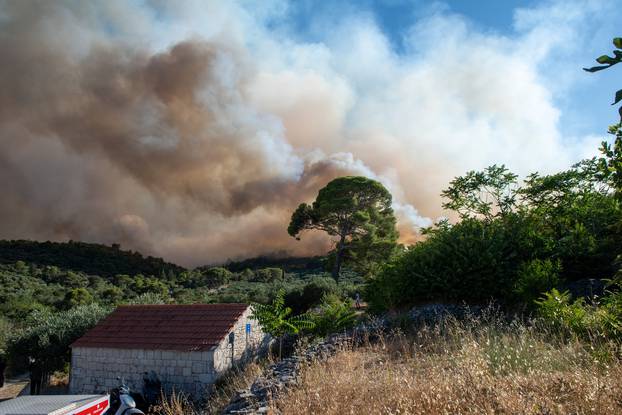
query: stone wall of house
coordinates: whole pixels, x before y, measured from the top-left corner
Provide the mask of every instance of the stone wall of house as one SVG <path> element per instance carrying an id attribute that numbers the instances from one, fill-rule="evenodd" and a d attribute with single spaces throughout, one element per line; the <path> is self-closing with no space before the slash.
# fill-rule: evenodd
<path id="1" fill-rule="evenodd" d="M 233 327 L 233 347 L 229 342 L 229 336 L 225 337 L 218 346 L 209 351 L 201 352 L 184 352 L 160 350 L 123 349 L 75 347 L 72 351 L 70 385 L 70 393 L 98 393 L 107 391 L 119 385 L 118 377 L 123 378 L 131 389 L 138 392 L 142 391 L 144 373 L 154 371 L 160 380 L 165 391 L 169 392 L 173 389 L 187 393 L 197 398 L 203 397 L 217 378 L 234 364 L 255 357 L 268 343 L 268 337 L 262 331 L 257 321 L 250 318 L 251 312 L 249 307 Z M 250 323 L 250 331 L 245 327 Z"/>
<path id="2" fill-rule="evenodd" d="M 269 343 L 269 337 L 262 331 L 260 326 L 257 321 L 251 318 L 252 311 L 250 306 L 237 321 L 230 333 L 233 333 L 233 347 L 230 343 L 228 335 L 218 346 L 214 351 L 214 369 L 216 373 L 221 374 L 231 367 L 235 363 L 239 363 L 252 358 L 262 353 Z M 250 325 L 250 331 L 247 330 L 247 324 Z"/>
<path id="3" fill-rule="evenodd" d="M 162 383 L 164 390 L 168 392 L 173 389 L 184 392 L 196 397 L 204 396 L 207 388 L 216 380 L 217 375 L 213 369 L 213 351 L 199 352 L 185 352 L 158 350 L 95 348 L 77 347 L 72 350 L 71 372 L 70 381 L 70 392 L 76 394 L 106 392 L 120 384 L 116 377 L 121 377 L 133 391 L 142 392 L 144 373 L 154 371 Z"/>

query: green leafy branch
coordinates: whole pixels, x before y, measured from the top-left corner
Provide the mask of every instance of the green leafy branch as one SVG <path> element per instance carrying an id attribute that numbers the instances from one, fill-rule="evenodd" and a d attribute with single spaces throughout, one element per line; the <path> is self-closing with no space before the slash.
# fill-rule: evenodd
<path id="1" fill-rule="evenodd" d="M 613 39 L 613 44 L 618 49 L 613 51 L 613 56 L 603 55 L 595 59 L 601 65 L 588 68 L 582 68 L 586 71 L 591 73 L 607 69 L 621 62 L 622 62 L 622 38 L 618 37 Z M 615 105 L 621 101 L 622 101 L 622 88 L 615 93 L 614 103 L 613 101 L 612 105 Z"/>
<path id="2" fill-rule="evenodd" d="M 274 337 L 279 339 L 279 357 L 281 357 L 283 336 L 287 334 L 297 334 L 303 329 L 313 329 L 314 323 L 308 314 L 304 314 L 292 316 L 292 308 L 286 307 L 284 298 L 285 292 L 282 288 L 277 293 L 275 298 L 271 304 L 262 304 L 256 303 L 252 304 L 253 312 L 251 317 L 258 321 L 264 331 Z"/>

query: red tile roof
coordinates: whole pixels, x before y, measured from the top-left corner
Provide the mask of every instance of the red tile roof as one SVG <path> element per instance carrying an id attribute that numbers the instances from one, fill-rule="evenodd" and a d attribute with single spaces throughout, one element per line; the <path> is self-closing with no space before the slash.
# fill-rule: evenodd
<path id="1" fill-rule="evenodd" d="M 247 308 L 247 304 L 197 304 L 195 305 L 137 305 L 121 306 L 83 336 L 73 343 L 71 347 L 89 347 L 160 350 L 195 351 L 206 351 L 219 344 Z"/>

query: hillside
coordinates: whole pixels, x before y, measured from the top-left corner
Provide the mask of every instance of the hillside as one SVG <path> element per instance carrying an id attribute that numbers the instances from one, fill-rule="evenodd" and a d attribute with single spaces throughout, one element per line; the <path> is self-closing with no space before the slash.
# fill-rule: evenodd
<path id="1" fill-rule="evenodd" d="M 361 288 L 362 278 L 353 272 L 345 271 L 340 285 L 322 272 L 321 258 L 275 258 L 261 257 L 228 264 L 229 268 L 204 266 L 193 270 L 187 270 L 158 258 L 146 257 L 137 252 L 123 251 L 119 247 L 77 242 L 60 243 L 24 241 L 0 241 L 0 319 L 6 318 L 20 327 L 33 310 L 64 311 L 76 306 L 97 303 L 106 307 L 128 302 L 214 303 L 221 302 L 269 302 L 280 288 L 285 291 L 288 305 L 296 311 L 301 312 L 318 303 L 325 293 L 353 296 Z"/>
<path id="2" fill-rule="evenodd" d="M 62 268 L 110 278 L 119 274 L 134 275 L 138 274 L 159 276 L 164 273 L 172 272 L 177 273 L 183 271 L 183 267 L 165 261 L 161 258 L 145 256 L 138 252 L 121 250 L 118 245 L 106 246 L 106 245 L 72 241 L 66 242 L 41 242 L 26 240 L 2 240 L 0 244 L 0 264 L 10 264 L 21 261 L 42 266 L 56 266 Z"/>

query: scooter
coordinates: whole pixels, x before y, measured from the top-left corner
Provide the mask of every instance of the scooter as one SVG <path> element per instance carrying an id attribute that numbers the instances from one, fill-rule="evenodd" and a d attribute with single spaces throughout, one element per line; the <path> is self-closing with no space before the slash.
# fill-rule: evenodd
<path id="1" fill-rule="evenodd" d="M 142 411 L 136 408 L 136 403 L 130 394 L 130 389 L 122 379 L 119 387 L 113 389 L 110 394 L 110 407 L 104 415 L 124 415 L 137 414 L 146 415 Z"/>

